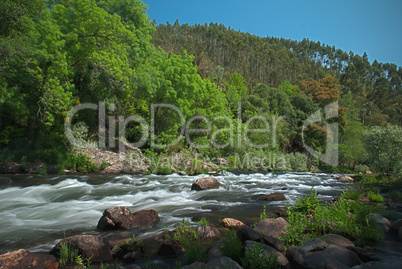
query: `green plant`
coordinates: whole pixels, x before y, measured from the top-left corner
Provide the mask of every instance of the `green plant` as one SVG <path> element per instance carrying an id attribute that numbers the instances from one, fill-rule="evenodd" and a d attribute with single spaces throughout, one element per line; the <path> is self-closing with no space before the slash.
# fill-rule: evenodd
<path id="1" fill-rule="evenodd" d="M 36 173 L 39 174 L 45 175 L 47 172 L 47 166 L 48 165 L 44 164 L 42 166 L 37 169 Z"/>
<path id="2" fill-rule="evenodd" d="M 296 205 L 294 206 L 294 210 L 299 212 L 308 213 L 309 213 L 310 210 L 314 210 L 318 205 L 319 207 L 319 201 L 320 201 L 317 196 L 318 196 L 317 192 L 312 188 L 311 189 L 310 194 L 307 195 L 302 199 L 296 201 Z"/>
<path id="3" fill-rule="evenodd" d="M 235 230 L 231 230 L 227 232 L 224 235 L 223 246 L 222 244 L 221 249 L 224 255 L 238 262 L 239 263 L 241 262 L 240 258 L 242 253 L 243 248 L 242 241 L 236 236 L 236 232 Z"/>
<path id="4" fill-rule="evenodd" d="M 70 249 L 68 243 L 64 241 L 60 243 L 60 249 L 58 262 L 59 262 L 61 268 L 62 268 L 69 265 L 74 266 L 79 266 L 79 268 L 84 268 L 82 269 L 90 268 L 91 266 L 91 262 L 90 258 L 84 259 L 83 259 L 80 254 L 79 256 L 78 249 Z"/>
<path id="5" fill-rule="evenodd" d="M 203 217 L 197 222 L 201 227 L 205 227 L 209 226 L 209 221 L 204 217 Z"/>
<path id="6" fill-rule="evenodd" d="M 264 269 L 279 268 L 279 266 L 277 260 L 278 256 L 274 254 L 269 255 L 269 256 L 265 254 L 262 245 L 258 244 L 256 244 L 251 247 L 246 248 L 246 249 L 243 261 L 242 259 L 242 264 L 244 268 L 255 269 Z"/>
<path id="7" fill-rule="evenodd" d="M 345 199 L 353 200 L 354 201 L 358 201 L 363 194 L 363 193 L 360 189 L 352 188 L 347 190 L 342 193 L 342 197 Z"/>
<path id="8" fill-rule="evenodd" d="M 99 168 L 100 172 L 101 171 L 105 169 L 109 166 L 109 164 L 103 161 L 102 160 L 101 166 Z"/>
<path id="9" fill-rule="evenodd" d="M 177 228 L 173 236 L 173 239 L 177 241 L 180 245 L 184 247 L 184 249 L 190 248 L 199 238 L 199 237 L 196 231 L 190 227 L 189 222 L 184 219 L 183 218 L 181 227 Z"/>
<path id="10" fill-rule="evenodd" d="M 135 238 L 135 235 L 133 234 L 132 238 L 128 239 L 125 241 L 117 245 L 118 249 L 117 253 L 116 254 L 117 257 L 121 257 L 125 255 L 126 253 L 135 251 L 139 251 L 143 252 L 144 250 L 144 245 L 142 241 Z"/>
<path id="11" fill-rule="evenodd" d="M 260 215 L 260 220 L 261 220 L 272 218 L 270 216 L 266 214 L 266 205 L 264 205 L 262 213 Z"/>
<path id="12" fill-rule="evenodd" d="M 367 193 L 367 198 L 371 199 L 369 200 L 376 203 L 380 203 L 384 202 L 384 200 L 382 196 L 378 193 L 370 192 Z"/>
<path id="13" fill-rule="evenodd" d="M 201 246 L 198 241 L 198 243 L 195 243 L 187 248 L 185 252 L 183 263 L 187 265 L 196 262 L 204 262 L 204 252 Z"/>

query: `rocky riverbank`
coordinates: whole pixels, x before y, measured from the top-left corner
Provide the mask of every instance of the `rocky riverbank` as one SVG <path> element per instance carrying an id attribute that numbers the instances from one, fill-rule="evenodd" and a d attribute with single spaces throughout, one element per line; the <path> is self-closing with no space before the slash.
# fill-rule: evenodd
<path id="1" fill-rule="evenodd" d="M 110 240 L 113 234 L 133 234 L 140 230 L 144 233 L 160 221 L 159 213 L 152 209 L 148 209 L 132 212 L 127 207 L 106 208 L 98 223 L 99 235 L 77 235 L 68 237 L 56 244 L 49 254 L 31 252 L 21 249 L 0 255 L 0 268 L 105 268 L 108 263 L 111 268 L 251 268 L 267 268 L 258 266 L 275 264 L 282 268 L 397 268 L 402 265 L 402 253 L 389 251 L 376 247 L 362 245 L 356 246 L 355 242 L 360 242 L 358 238 L 351 237 L 347 238 L 343 235 L 323 232 L 314 237 L 309 230 L 298 231 L 310 239 L 301 244 L 291 245 L 285 237 L 293 231 L 294 220 L 288 215 L 289 209 L 281 208 L 274 212 L 264 211 L 256 223 L 247 225 L 247 221 L 241 219 L 223 218 L 216 227 L 203 218 L 194 219 L 192 223 L 184 222 L 174 230 L 170 230 L 138 240 L 134 236 Z M 402 220 L 390 221 L 380 215 L 371 214 L 386 235 L 402 242 Z M 201 191 L 220 187 L 218 182 L 211 177 L 198 179 L 193 185 L 195 190 Z M 278 193 L 263 193 L 252 198 L 270 202 L 284 198 Z M 314 215 L 314 210 L 308 209 L 310 216 L 305 219 L 312 225 L 319 220 Z M 327 226 L 336 225 L 335 221 Z M 119 266 L 115 267 L 116 259 Z M 342 197 L 337 198 L 342 201 Z"/>

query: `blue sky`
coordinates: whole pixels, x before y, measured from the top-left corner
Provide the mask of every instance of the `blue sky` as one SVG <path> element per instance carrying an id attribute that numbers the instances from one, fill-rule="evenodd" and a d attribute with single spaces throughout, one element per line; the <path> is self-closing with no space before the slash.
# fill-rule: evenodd
<path id="1" fill-rule="evenodd" d="M 228 27 L 260 36 L 267 36 L 282 37 L 295 40 L 301 40 L 305 38 L 327 44 L 346 51 L 352 51 L 360 55 L 366 52 L 371 63 L 375 58 L 380 62 L 390 62 L 402 67 L 402 0 L 396 0 L 280 0 L 252 0 L 248 1 L 232 0 L 204 0 L 198 1 L 186 0 L 142 0 L 149 6 L 148 13 L 151 19 L 155 19 L 159 23 L 164 23 L 168 21 L 173 24 L 178 18 L 180 24 L 187 23 L 191 25 L 213 22 L 221 23 Z"/>

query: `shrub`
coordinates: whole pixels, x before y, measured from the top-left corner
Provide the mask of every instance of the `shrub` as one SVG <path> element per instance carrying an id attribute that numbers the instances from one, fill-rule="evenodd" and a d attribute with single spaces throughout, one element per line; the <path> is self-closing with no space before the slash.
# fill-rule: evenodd
<path id="1" fill-rule="evenodd" d="M 398 126 L 388 126 L 384 128 L 376 126 L 370 129 L 366 136 L 366 146 L 369 156 L 370 167 L 380 172 L 385 175 L 401 175 L 402 171 L 402 151 L 400 150 L 402 147 L 402 128 Z"/>
<path id="2" fill-rule="evenodd" d="M 279 266 L 277 262 L 277 255 L 273 254 L 272 254 L 268 256 L 265 254 L 262 246 L 258 244 L 255 244 L 255 245 L 246 249 L 244 258 L 242 262 L 242 264 L 244 268 L 256 269 L 262 269 L 279 268 Z"/>
<path id="3" fill-rule="evenodd" d="M 354 201 L 358 201 L 363 194 L 364 193 L 360 190 L 358 189 L 352 188 L 347 190 L 342 193 L 342 197 L 345 199 L 353 200 Z"/>
<path id="4" fill-rule="evenodd" d="M 312 188 L 311 189 L 310 194 L 306 195 L 304 199 L 298 200 L 296 201 L 296 205 L 294 206 L 294 210 L 300 212 L 307 213 L 311 210 L 313 210 L 319 205 L 319 201 L 320 201 L 317 196 L 318 196 L 317 192 Z"/>
<path id="5" fill-rule="evenodd" d="M 367 194 L 367 196 L 370 200 L 371 201 L 376 203 L 380 203 L 384 202 L 384 201 L 383 197 L 378 193 L 370 192 Z"/>
<path id="6" fill-rule="evenodd" d="M 230 258 L 239 263 L 241 262 L 240 258 L 242 253 L 243 246 L 242 245 L 242 241 L 236 236 L 236 232 L 235 230 L 231 230 L 227 232 L 224 235 L 223 246 L 222 244 L 221 249 L 224 255 Z"/>
<path id="7" fill-rule="evenodd" d="M 205 227 L 209 226 L 209 221 L 204 217 L 203 217 L 197 222 L 200 226 Z"/>
<path id="8" fill-rule="evenodd" d="M 297 246 L 303 244 L 306 240 L 323 235 L 327 233 L 331 233 L 340 234 L 346 237 L 359 239 L 355 242 L 359 245 L 369 244 L 381 240 L 382 233 L 380 228 L 374 219 L 370 217 L 370 213 L 378 212 L 379 208 L 356 201 L 350 202 L 340 198 L 336 203 L 332 203 L 328 205 L 316 205 L 312 214 L 312 219 L 308 218 L 304 210 L 301 211 L 294 208 L 287 207 L 288 221 L 290 225 L 286 229 L 287 234 L 280 237 L 286 246 Z"/>

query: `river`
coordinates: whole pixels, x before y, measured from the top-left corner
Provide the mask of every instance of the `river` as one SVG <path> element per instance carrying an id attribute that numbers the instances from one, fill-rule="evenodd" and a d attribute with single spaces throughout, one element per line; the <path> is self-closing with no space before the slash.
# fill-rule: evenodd
<path id="1" fill-rule="evenodd" d="M 150 175 L 145 176 L 141 175 L 0 175 L 0 254 L 16 249 L 24 248 L 31 251 L 49 251 L 62 237 L 79 234 L 100 234 L 95 228 L 105 209 L 118 206 L 127 206 L 132 212 L 143 209 L 155 209 L 162 219 L 153 229 L 132 231 L 139 238 L 178 226 L 183 219 L 190 220 L 195 216 L 204 216 L 212 223 L 217 224 L 220 218 L 229 217 L 236 218 L 250 224 L 257 220 L 265 204 L 268 210 L 274 210 L 303 197 L 313 187 L 318 193 L 320 199 L 327 200 L 340 193 L 345 184 L 336 180 L 326 173 L 266 173 L 234 174 L 225 172 L 215 177 L 221 184 L 218 189 L 197 192 L 191 190 L 191 186 L 197 179 L 206 175 L 188 176 L 181 176 L 174 174 L 166 176 Z M 273 192 L 283 192 L 288 200 L 271 202 L 251 200 L 251 196 L 258 194 L 268 194 Z"/>

